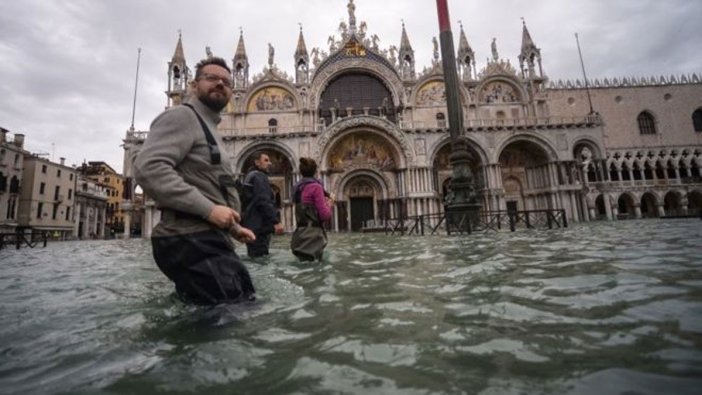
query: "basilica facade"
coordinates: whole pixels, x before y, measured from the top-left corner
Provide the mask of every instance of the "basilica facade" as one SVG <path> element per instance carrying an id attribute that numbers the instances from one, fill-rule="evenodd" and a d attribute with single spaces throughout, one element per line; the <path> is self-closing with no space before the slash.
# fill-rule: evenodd
<path id="1" fill-rule="evenodd" d="M 476 57 L 461 27 L 457 48 L 457 62 L 464 127 L 459 136 L 467 145 L 483 211 L 511 210 L 563 209 L 570 222 L 695 214 L 702 210 L 702 84 L 698 75 L 594 80 L 587 82 L 550 80 L 542 66 L 541 52 L 523 25 L 521 51 L 513 62 L 501 57 L 493 39 L 491 56 L 481 70 L 476 69 Z M 349 2 L 348 19 L 341 23 L 337 34 L 329 38 L 327 48 L 308 49 L 301 29 L 294 54 L 295 69 L 291 76 L 276 66 L 274 48 L 269 46 L 269 60 L 261 73 L 251 76 L 242 32 L 232 60 L 233 95 L 218 129 L 239 176 L 251 166 L 251 155 L 260 149 L 268 152 L 274 164 L 270 177 L 284 224 L 289 231 L 294 226 L 290 190 L 300 176 L 296 168 L 300 157 L 312 157 L 320 164 L 320 176 L 327 190 L 337 195 L 331 229 L 338 231 L 355 231 L 388 218 L 441 213 L 452 174 L 449 158 L 451 148 L 443 73 L 436 38 L 433 56 L 421 72 L 404 24 L 399 45 L 380 49 L 377 36 L 368 33 L 366 22 L 357 23 L 353 1 Z M 188 84 L 192 78 L 180 37 L 168 68 L 167 105 L 178 105 L 188 93 Z M 158 211 L 147 198 L 144 206 L 134 207 L 129 193 L 124 205 L 144 225 L 144 236 L 158 220 Z M 133 161 L 147 132 L 129 131 L 125 139 L 125 174 L 129 187 Z"/>

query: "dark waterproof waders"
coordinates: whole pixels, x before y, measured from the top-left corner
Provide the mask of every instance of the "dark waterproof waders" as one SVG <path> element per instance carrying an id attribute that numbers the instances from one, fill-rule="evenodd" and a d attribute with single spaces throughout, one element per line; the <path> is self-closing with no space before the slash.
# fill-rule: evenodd
<path id="1" fill-rule="evenodd" d="M 222 232 L 214 230 L 182 235 L 163 237 L 152 237 L 152 245 L 155 261 L 162 272 L 175 283 L 177 294 L 186 301 L 198 304 L 216 304 L 224 302 L 237 302 L 255 299 L 255 290 L 248 271 L 235 252 L 231 243 Z"/>

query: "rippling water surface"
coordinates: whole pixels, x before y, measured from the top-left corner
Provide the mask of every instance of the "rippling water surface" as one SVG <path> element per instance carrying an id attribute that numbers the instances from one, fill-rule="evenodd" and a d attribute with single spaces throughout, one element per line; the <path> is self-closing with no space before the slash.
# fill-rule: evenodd
<path id="1" fill-rule="evenodd" d="M 254 304 L 204 308 L 184 305 L 173 297 L 172 286 L 153 264 L 148 240 L 55 242 L 45 248 L 0 250 L 0 393 L 114 393 L 151 394 L 157 392 L 283 394 L 543 394 L 700 394 L 702 382 L 702 222 L 698 220 L 652 220 L 577 225 L 564 231 L 529 231 L 479 234 L 468 237 L 409 237 L 351 234 L 332 234 L 324 264 L 300 264 L 288 252 L 289 237 L 274 238 L 271 258 L 255 261 L 244 259 L 255 280 L 259 298 Z"/>

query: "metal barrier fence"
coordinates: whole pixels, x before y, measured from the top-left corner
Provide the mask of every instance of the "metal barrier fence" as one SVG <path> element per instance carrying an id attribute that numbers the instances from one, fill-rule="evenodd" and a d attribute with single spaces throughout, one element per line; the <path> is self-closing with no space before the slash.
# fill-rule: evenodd
<path id="1" fill-rule="evenodd" d="M 519 229 L 543 229 L 564 228 L 569 227 L 564 209 L 552 210 L 500 211 L 489 211 L 430 214 L 400 218 L 387 219 L 380 221 L 366 221 L 361 231 L 368 232 L 380 231 L 390 234 L 410 235 L 441 234 L 467 234 L 483 231 L 499 231 L 508 229 L 513 232 Z"/>
<path id="2" fill-rule="evenodd" d="M 0 249 L 3 249 L 7 245 L 15 245 L 16 249 L 20 249 L 23 244 L 31 248 L 35 247 L 41 242 L 43 243 L 43 247 L 46 247 L 48 239 L 48 232 L 43 232 L 36 231 L 29 233 L 20 232 L 10 233 L 0 233 Z"/>

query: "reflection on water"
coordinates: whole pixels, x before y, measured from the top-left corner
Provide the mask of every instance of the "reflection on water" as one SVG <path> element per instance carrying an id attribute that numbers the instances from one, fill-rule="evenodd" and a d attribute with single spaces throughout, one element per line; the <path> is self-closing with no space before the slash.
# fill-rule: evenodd
<path id="1" fill-rule="evenodd" d="M 647 221 L 587 224 L 557 231 L 477 234 L 469 237 L 409 237 L 351 234 L 332 234 L 324 264 L 298 264 L 288 250 L 289 236 L 274 239 L 271 259 L 247 261 L 260 296 L 256 303 L 205 308 L 183 305 L 172 296 L 172 287 L 152 261 L 149 242 L 142 240 L 51 243 L 45 248 L 0 251 L 0 393 L 153 393 L 158 391 L 273 394 L 277 393 L 534 394 L 700 393 L 702 370 L 702 225 L 699 220 Z"/>

